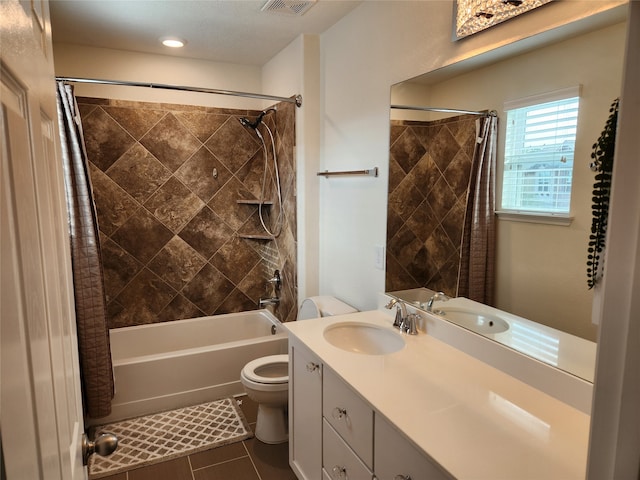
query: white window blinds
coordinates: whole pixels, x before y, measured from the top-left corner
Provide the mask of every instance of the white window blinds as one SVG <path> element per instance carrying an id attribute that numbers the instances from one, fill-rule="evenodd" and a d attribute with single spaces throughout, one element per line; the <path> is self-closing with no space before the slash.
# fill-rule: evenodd
<path id="1" fill-rule="evenodd" d="M 574 154 L 579 104 L 579 88 L 572 88 L 546 95 L 533 97 L 505 104 L 507 116 L 501 210 L 506 210 L 556 214 L 569 214 Z"/>

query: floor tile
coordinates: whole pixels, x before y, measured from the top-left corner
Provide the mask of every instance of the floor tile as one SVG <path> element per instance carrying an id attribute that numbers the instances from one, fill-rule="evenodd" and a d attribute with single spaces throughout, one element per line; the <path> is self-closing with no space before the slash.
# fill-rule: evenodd
<path id="1" fill-rule="evenodd" d="M 266 444 L 254 438 L 243 442 L 246 446 L 258 472 L 262 480 L 296 480 L 296 477 L 289 465 L 289 446 L 288 442 L 275 445 Z"/>
<path id="2" fill-rule="evenodd" d="M 193 478 L 187 457 L 182 457 L 176 459 L 136 469 L 128 472 L 128 480 L 192 480 Z"/>
<path id="3" fill-rule="evenodd" d="M 256 471 L 249 457 L 245 457 L 216 465 L 196 470 L 193 473 L 193 480 L 261 480 Z"/>
<path id="4" fill-rule="evenodd" d="M 104 477 L 101 478 L 101 480 L 128 480 L 127 478 L 127 474 L 128 473 L 124 472 L 122 473 L 121 473 Z"/>
<path id="5" fill-rule="evenodd" d="M 255 423 L 257 419 L 258 404 L 248 397 L 249 396 L 243 395 L 245 396 L 236 397 L 240 404 L 240 407 L 246 418 L 248 423 L 251 424 Z"/>
<path id="6" fill-rule="evenodd" d="M 216 448 L 190 455 L 190 460 L 192 469 L 197 469 L 244 457 L 249 456 L 242 442 L 238 442 L 229 445 Z"/>

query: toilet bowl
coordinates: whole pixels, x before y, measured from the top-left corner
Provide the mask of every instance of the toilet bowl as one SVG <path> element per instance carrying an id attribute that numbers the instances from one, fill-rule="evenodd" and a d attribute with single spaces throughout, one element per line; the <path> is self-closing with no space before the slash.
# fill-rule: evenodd
<path id="1" fill-rule="evenodd" d="M 287 414 L 288 392 L 288 354 L 265 356 L 251 361 L 245 365 L 240 374 L 240 379 L 247 396 L 258 404 L 258 412 L 255 433 L 256 438 L 264 443 L 271 444 L 283 443 L 288 441 L 288 423 Z M 357 310 L 334 297 L 326 296 L 308 298 L 303 301 L 298 314 L 297 321 L 356 312 Z"/>

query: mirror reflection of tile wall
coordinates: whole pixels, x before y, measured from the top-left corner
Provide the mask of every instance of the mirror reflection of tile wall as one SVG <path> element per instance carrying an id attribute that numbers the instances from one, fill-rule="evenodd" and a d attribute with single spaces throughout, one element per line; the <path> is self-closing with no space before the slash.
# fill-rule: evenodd
<path id="1" fill-rule="evenodd" d="M 475 116 L 465 115 L 427 122 L 391 120 L 389 191 L 387 236 L 386 292 L 422 287 L 444 292 L 452 296 L 456 295 L 460 260 L 460 249 L 475 136 Z"/>
<path id="2" fill-rule="evenodd" d="M 274 241 L 242 239 L 237 235 L 261 232 L 256 205 L 238 204 L 237 200 L 259 198 L 264 165 L 263 147 L 256 135 L 239 124 L 238 118 L 259 113 L 251 111 L 87 98 L 78 98 L 83 126 L 99 224 L 109 328 L 175 320 L 257 309 L 257 300 L 272 293 L 265 283 L 277 267 L 283 275 L 281 302 L 275 312 L 283 321 L 295 319 L 297 307 L 296 262 L 295 165 L 294 161 L 295 107 L 290 104 L 279 104 L 275 122 L 273 116 L 267 117 L 276 141 L 286 219 L 282 234 Z M 273 166 L 269 170 L 269 193 L 273 196 Z"/>

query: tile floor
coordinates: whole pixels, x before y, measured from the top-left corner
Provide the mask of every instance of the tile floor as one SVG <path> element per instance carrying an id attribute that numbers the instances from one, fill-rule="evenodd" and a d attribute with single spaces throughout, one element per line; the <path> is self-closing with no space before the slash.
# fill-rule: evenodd
<path id="1" fill-rule="evenodd" d="M 288 462 L 288 443 L 277 445 L 267 445 L 253 438 L 248 440 L 148 466 L 138 468 L 125 472 L 103 478 L 107 480 L 296 480 L 296 476 L 290 468 Z M 257 411 L 257 405 L 247 397 L 243 395 L 241 407 L 251 427 L 255 427 Z"/>

